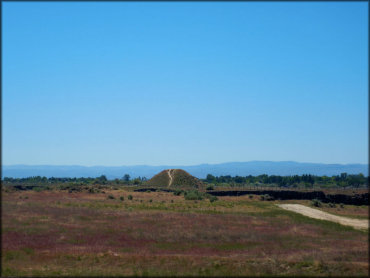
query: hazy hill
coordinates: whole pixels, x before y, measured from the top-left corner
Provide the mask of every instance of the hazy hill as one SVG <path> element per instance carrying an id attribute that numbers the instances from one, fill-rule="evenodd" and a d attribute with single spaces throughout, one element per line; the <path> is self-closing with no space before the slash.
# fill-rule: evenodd
<path id="1" fill-rule="evenodd" d="M 308 163 L 302 163 L 289 161 L 283 162 L 259 161 L 251 161 L 249 162 L 234 162 L 218 164 L 205 164 L 190 166 L 119 166 L 112 167 L 106 166 L 94 166 L 90 167 L 82 166 L 62 166 L 40 165 L 33 166 L 29 165 L 22 165 L 2 166 L 2 177 L 27 177 L 31 176 L 62 177 L 96 177 L 103 174 L 110 178 L 122 178 L 124 174 L 128 174 L 132 177 L 138 177 L 138 176 L 150 178 L 162 170 L 172 168 L 181 168 L 197 178 L 205 178 L 208 173 L 216 176 L 223 175 L 229 175 L 233 176 L 238 175 L 242 176 L 266 174 L 271 175 L 281 175 L 308 174 L 332 176 L 345 172 L 349 174 L 355 174 L 362 173 L 368 177 L 368 165 L 364 164 L 330 164 Z"/>

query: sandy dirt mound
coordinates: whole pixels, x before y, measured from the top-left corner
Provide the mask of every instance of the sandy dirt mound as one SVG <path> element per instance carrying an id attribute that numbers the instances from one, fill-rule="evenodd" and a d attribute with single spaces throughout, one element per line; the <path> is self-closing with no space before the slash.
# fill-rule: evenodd
<path id="1" fill-rule="evenodd" d="M 298 213 L 312 218 L 331 221 L 342 224 L 343 225 L 351 226 L 357 229 L 368 229 L 369 227 L 369 221 L 367 220 L 362 220 L 339 216 L 328 213 L 302 205 L 298 204 L 280 204 L 278 206 L 284 209 Z"/>

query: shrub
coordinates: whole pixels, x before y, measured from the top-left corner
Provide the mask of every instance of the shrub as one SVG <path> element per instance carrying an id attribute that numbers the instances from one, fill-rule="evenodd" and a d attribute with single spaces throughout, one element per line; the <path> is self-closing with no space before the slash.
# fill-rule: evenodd
<path id="1" fill-rule="evenodd" d="M 265 198 L 267 201 L 272 201 L 276 199 L 272 196 L 267 194 L 266 193 Z"/>
<path id="2" fill-rule="evenodd" d="M 249 198 L 252 199 L 253 199 L 253 195 L 249 195 Z"/>
<path id="3" fill-rule="evenodd" d="M 110 195 L 107 196 L 108 199 L 115 199 L 115 197 L 114 196 L 110 194 Z"/>
<path id="4" fill-rule="evenodd" d="M 311 202 L 311 205 L 317 207 L 321 207 L 322 205 L 321 201 L 317 199 L 313 199 Z"/>
<path id="5" fill-rule="evenodd" d="M 89 193 L 95 194 L 93 193 L 98 193 L 101 191 L 97 188 L 89 188 L 88 190 L 88 194 Z"/>
<path id="6" fill-rule="evenodd" d="M 181 194 L 185 191 L 182 190 L 176 189 L 173 194 L 176 196 L 182 195 Z"/>
<path id="7" fill-rule="evenodd" d="M 124 197 L 122 196 L 120 196 L 120 200 L 123 201 L 124 201 Z"/>
<path id="8" fill-rule="evenodd" d="M 171 200 L 171 204 L 172 203 L 175 201 Z"/>
<path id="9" fill-rule="evenodd" d="M 335 208 L 336 207 L 335 203 L 330 203 L 328 204 L 330 208 Z"/>
<path id="10" fill-rule="evenodd" d="M 214 190 L 214 186 L 212 185 L 211 185 L 207 187 L 206 190 Z"/>
<path id="11" fill-rule="evenodd" d="M 212 203 L 218 200 L 219 199 L 215 196 L 210 196 L 212 197 L 209 197 L 210 202 Z"/>
<path id="12" fill-rule="evenodd" d="M 149 200 L 150 204 L 153 200 L 151 199 Z"/>
<path id="13" fill-rule="evenodd" d="M 188 191 L 185 191 L 184 196 L 185 200 L 203 200 L 204 198 L 203 194 L 196 190 L 192 190 Z"/>
<path id="14" fill-rule="evenodd" d="M 273 201 L 274 199 L 275 198 L 269 195 L 270 194 L 266 194 L 261 196 L 260 195 L 260 200 L 265 201 L 265 200 L 268 201 Z"/>
<path id="15" fill-rule="evenodd" d="M 23 251 L 27 254 L 29 255 L 33 255 L 34 253 L 34 249 L 26 247 L 21 250 Z"/>
<path id="16" fill-rule="evenodd" d="M 132 195 L 128 195 L 128 199 L 131 200 L 133 199 L 133 196 Z"/>
<path id="17" fill-rule="evenodd" d="M 340 205 L 341 208 L 344 208 L 344 204 L 342 202 Z"/>

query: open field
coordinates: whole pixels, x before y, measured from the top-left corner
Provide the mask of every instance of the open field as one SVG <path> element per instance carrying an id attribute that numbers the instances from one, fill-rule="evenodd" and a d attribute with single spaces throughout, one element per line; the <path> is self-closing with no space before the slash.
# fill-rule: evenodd
<path id="1" fill-rule="evenodd" d="M 219 197 L 219 201 L 211 202 L 207 199 L 195 201 L 184 200 L 184 196 L 161 192 L 133 192 L 125 189 L 93 194 L 85 192 L 71 193 L 64 191 L 32 191 L 2 192 L 2 276 L 52 276 L 69 275 L 73 276 L 130 275 L 170 276 L 183 275 L 209 276 L 242 275 L 290 275 L 341 276 L 368 275 L 368 231 L 359 230 L 332 222 L 314 219 L 279 208 L 277 204 L 292 203 L 311 205 L 308 200 L 286 201 L 260 201 L 259 196 Z M 320 210 L 344 216 L 363 219 L 368 217 L 368 206 L 348 206 L 331 208 L 324 205 Z"/>
<path id="2" fill-rule="evenodd" d="M 218 191 L 223 191 L 223 190 L 227 191 L 248 190 L 274 190 L 279 191 L 283 190 L 292 191 L 296 191 L 298 190 L 302 192 L 318 191 L 322 191 L 326 194 L 345 194 L 349 195 L 358 194 L 368 193 L 369 192 L 368 188 L 347 188 L 347 189 L 335 187 L 333 188 L 328 188 L 324 187 L 316 186 L 312 188 L 303 188 L 285 187 L 283 188 L 275 186 L 254 186 L 236 187 L 238 186 L 232 187 L 228 187 L 218 186 L 214 189 Z"/>

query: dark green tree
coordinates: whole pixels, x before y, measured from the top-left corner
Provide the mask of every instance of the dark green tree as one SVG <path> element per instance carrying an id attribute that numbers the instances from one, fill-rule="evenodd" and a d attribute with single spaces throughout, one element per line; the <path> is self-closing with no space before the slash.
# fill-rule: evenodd
<path id="1" fill-rule="evenodd" d="M 129 174 L 125 174 L 123 177 L 123 180 L 126 182 L 130 181 L 130 175 Z"/>
<path id="2" fill-rule="evenodd" d="M 210 174 L 208 174 L 206 178 L 206 181 L 209 182 L 214 182 L 216 178 L 214 178 L 216 177 Z"/>

